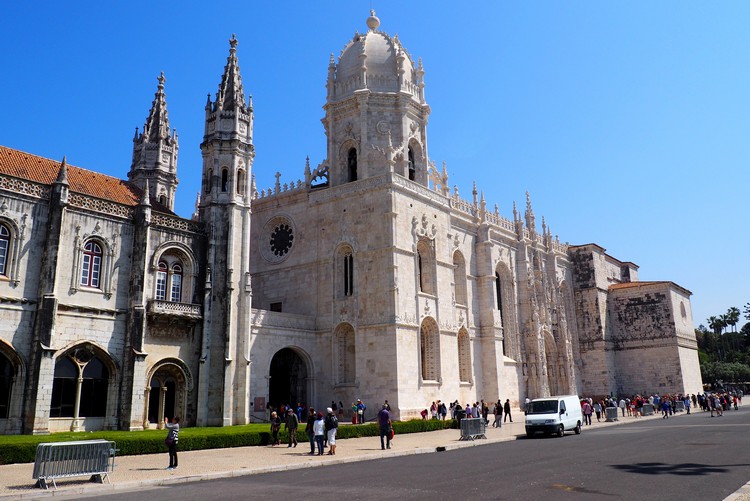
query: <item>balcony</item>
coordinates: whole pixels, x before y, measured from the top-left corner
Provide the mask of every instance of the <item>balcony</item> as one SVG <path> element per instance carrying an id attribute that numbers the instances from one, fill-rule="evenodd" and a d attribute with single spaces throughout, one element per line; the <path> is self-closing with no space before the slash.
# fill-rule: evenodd
<path id="1" fill-rule="evenodd" d="M 198 304 L 194 304 L 174 302 L 158 300 L 149 300 L 147 310 L 149 320 L 160 322 L 167 322 L 184 321 L 184 320 L 196 322 L 202 319 L 202 307 Z"/>

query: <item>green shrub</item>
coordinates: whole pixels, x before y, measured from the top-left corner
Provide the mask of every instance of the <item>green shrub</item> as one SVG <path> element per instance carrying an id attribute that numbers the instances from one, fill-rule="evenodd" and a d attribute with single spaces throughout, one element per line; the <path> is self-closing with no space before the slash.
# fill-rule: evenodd
<path id="1" fill-rule="evenodd" d="M 121 431 L 81 432 L 77 433 L 67 432 L 48 435 L 13 435 L 0 437 L 0 464 L 27 463 L 34 462 L 37 445 L 41 443 L 96 439 L 115 441 L 118 456 L 162 453 L 167 451 L 164 442 L 166 430 L 146 430 L 133 432 Z M 272 439 L 268 424 L 251 424 L 243 426 L 187 428 L 181 429 L 179 436 L 179 447 L 181 451 L 268 445 Z M 454 427 L 456 422 L 449 420 L 412 420 L 393 424 L 396 435 L 431 431 Z M 379 428 L 376 422 L 362 425 L 343 425 L 338 428 L 337 438 L 343 439 L 373 436 L 379 436 Z M 308 442 L 308 437 L 303 425 L 297 431 L 298 442 Z M 288 442 L 288 433 L 282 429 L 278 438 L 283 442 Z"/>

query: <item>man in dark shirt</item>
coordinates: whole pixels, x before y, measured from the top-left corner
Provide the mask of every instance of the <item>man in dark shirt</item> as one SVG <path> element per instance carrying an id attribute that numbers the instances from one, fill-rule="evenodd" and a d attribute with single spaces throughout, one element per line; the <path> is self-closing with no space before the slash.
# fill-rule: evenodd
<path id="1" fill-rule="evenodd" d="M 384 404 L 378 414 L 377 417 L 379 425 L 381 446 L 381 449 L 391 448 L 391 428 L 392 424 L 390 412 L 388 411 L 387 404 Z M 384 436 L 386 439 L 384 442 Z"/>

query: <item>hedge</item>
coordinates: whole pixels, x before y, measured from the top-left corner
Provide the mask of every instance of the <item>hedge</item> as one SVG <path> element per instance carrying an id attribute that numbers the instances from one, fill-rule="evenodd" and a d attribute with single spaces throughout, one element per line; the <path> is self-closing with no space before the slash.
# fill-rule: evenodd
<path id="1" fill-rule="evenodd" d="M 74 433 L 70 432 L 47 435 L 17 435 L 0 437 L 0 464 L 27 463 L 34 462 L 36 448 L 39 443 L 95 439 L 103 439 L 116 442 L 119 456 L 163 453 L 166 449 L 164 443 L 166 432 L 162 430 L 147 430 L 145 431 L 118 431 L 84 432 Z M 184 428 L 180 430 L 179 439 L 180 451 L 267 445 L 270 443 L 271 436 L 268 424 L 252 424 L 239 426 L 219 427 Z M 411 420 L 393 423 L 395 435 L 433 431 L 457 426 L 454 420 Z M 337 433 L 339 439 L 379 436 L 379 427 L 375 422 L 362 425 L 348 425 L 340 426 Z M 307 442 L 308 438 L 303 425 L 297 432 L 298 441 Z M 282 429 L 278 435 L 282 443 L 288 441 L 288 433 Z"/>

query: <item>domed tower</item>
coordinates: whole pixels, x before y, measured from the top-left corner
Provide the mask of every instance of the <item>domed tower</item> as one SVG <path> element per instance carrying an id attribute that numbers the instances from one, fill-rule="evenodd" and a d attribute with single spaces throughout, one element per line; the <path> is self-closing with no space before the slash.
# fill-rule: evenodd
<path id="1" fill-rule="evenodd" d="M 394 172 L 426 186 L 428 161 L 426 129 L 430 109 L 424 98 L 424 73 L 421 60 L 416 64 L 398 39 L 378 30 L 380 21 L 373 10 L 367 21 L 368 31 L 364 34 L 356 33 L 341 52 L 338 63 L 331 54 L 328 74 L 324 124 L 327 137 L 327 159 L 330 185 L 334 186 L 378 175 L 388 171 Z"/>

